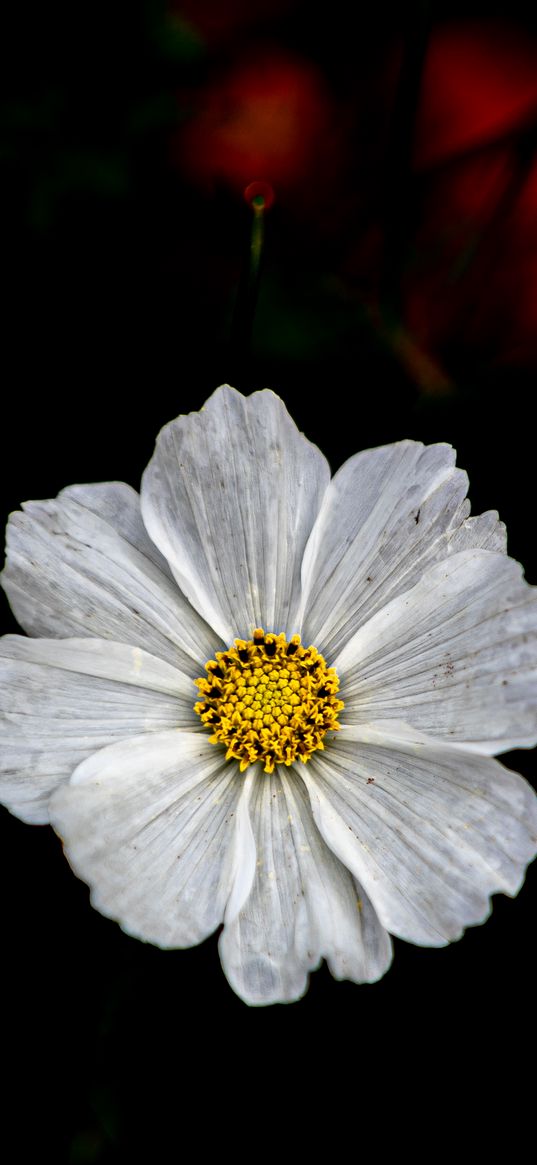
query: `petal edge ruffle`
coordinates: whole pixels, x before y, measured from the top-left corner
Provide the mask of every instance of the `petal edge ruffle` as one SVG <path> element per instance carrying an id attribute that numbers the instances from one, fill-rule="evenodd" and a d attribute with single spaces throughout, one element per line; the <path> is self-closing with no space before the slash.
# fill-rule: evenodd
<path id="1" fill-rule="evenodd" d="M 296 615 L 300 594 L 300 573 L 303 552 L 329 480 L 329 469 L 323 454 L 299 432 L 278 396 L 267 390 L 245 397 L 228 386 L 221 386 L 200 412 L 181 416 L 163 428 L 142 482 L 142 514 L 149 535 L 165 556 L 183 593 L 228 645 L 236 636 L 249 638 L 255 627 L 292 634 L 296 629 Z"/>
<path id="2" fill-rule="evenodd" d="M 314 824 L 302 784 L 296 774 L 280 768 L 271 776 L 259 774 L 250 803 L 250 812 L 257 849 L 255 880 L 250 894 L 233 922 L 224 926 L 219 945 L 223 968 L 232 987 L 248 1004 L 257 1005 L 292 1001 L 301 997 L 307 989 L 309 972 L 317 967 L 324 956 L 334 977 L 359 982 L 373 982 L 384 974 L 391 961 L 391 942 L 365 892 L 355 886 L 353 879 L 327 847 Z"/>
<path id="3" fill-rule="evenodd" d="M 534 744 L 537 740 L 537 589 L 525 583 L 519 564 L 503 555 L 481 550 L 461 552 L 429 568 L 413 589 L 396 598 L 374 616 L 352 638 L 334 663 L 340 677 L 345 723 L 396 719 L 405 721 L 422 732 L 490 754 Z"/>
<path id="4" fill-rule="evenodd" d="M 505 529 L 494 512 L 468 519 L 467 475 L 455 466 L 455 451 L 447 444 L 426 445 L 408 440 L 359 453 L 347 461 L 336 473 L 327 490 L 304 556 L 302 606 L 303 629 L 305 638 L 333 659 L 360 627 L 392 599 L 410 589 L 433 563 L 473 546 L 505 553 Z"/>
<path id="5" fill-rule="evenodd" d="M 28 634 L 37 637 L 87 637 L 129 642 L 181 667 L 194 678 L 199 672 L 199 664 L 212 656 L 221 643 L 176 587 L 164 559 L 150 541 L 141 519 L 139 495 L 124 483 L 102 483 L 98 485 L 74 486 L 63 491 L 55 500 L 24 502 L 23 509 L 10 515 L 7 531 L 7 558 L 1 581 L 18 621 Z"/>
<path id="6" fill-rule="evenodd" d="M 204 940 L 221 923 L 231 896 L 239 907 L 253 876 L 253 854 L 244 802 L 249 790 L 206 737 L 177 730 L 139 737 L 110 746 L 89 758 L 76 769 L 69 784 L 60 787 L 51 799 L 51 822 L 62 839 L 67 857 L 76 874 L 91 886 L 91 903 L 102 913 L 116 920 L 127 933 L 165 948 L 192 946 Z"/>
<path id="7" fill-rule="evenodd" d="M 328 753 L 314 757 L 303 773 L 316 823 L 328 845 L 364 886 L 384 926 L 391 934 L 421 945 L 440 946 L 460 937 L 465 927 L 483 922 L 490 912 L 490 895 L 500 891 L 514 896 L 521 887 L 526 867 L 537 850 L 537 799 L 529 783 L 496 761 L 426 739 L 399 741 L 368 727 L 344 730 Z"/>

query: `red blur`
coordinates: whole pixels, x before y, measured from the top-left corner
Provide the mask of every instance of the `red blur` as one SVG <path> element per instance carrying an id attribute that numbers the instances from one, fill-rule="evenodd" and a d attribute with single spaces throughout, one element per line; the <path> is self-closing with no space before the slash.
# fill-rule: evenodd
<path id="1" fill-rule="evenodd" d="M 278 198 L 316 202 L 335 180 L 339 166 L 339 132 L 335 108 L 322 76 L 313 64 L 278 49 L 257 49 L 250 47 L 245 55 L 192 99 L 195 106 L 191 119 L 181 131 L 175 142 L 176 158 L 187 177 L 208 192 L 222 184 L 238 194 L 253 180 L 269 182 Z"/>
<path id="2" fill-rule="evenodd" d="M 440 354 L 455 345 L 497 362 L 537 361 L 537 162 L 533 160 L 537 141 L 537 44 L 517 30 L 494 23 L 453 25 L 436 31 L 431 39 L 425 63 L 414 145 L 414 167 L 421 180 L 417 230 L 413 241 L 415 259 L 404 275 L 406 326 L 422 347 Z"/>

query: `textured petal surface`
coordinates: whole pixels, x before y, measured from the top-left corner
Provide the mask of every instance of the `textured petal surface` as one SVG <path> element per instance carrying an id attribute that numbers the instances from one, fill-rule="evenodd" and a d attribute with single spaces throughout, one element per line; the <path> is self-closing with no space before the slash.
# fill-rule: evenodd
<path id="1" fill-rule="evenodd" d="M 316 754 L 303 773 L 317 824 L 329 846 L 363 884 L 384 926 L 393 934 L 418 944 L 437 946 L 459 937 L 465 927 L 484 921 L 490 910 L 489 896 L 498 890 L 515 895 L 523 880 L 526 865 L 535 855 L 537 832 L 537 799 L 528 782 L 496 761 L 418 737 L 401 742 L 389 736 L 386 730 L 372 728 L 342 730 L 327 752 Z"/>
<path id="2" fill-rule="evenodd" d="M 134 735 L 180 726 L 195 729 L 199 721 L 193 710 L 193 683 L 169 665 L 135 649 L 122 645 L 90 640 L 39 641 L 16 636 L 0 638 L 0 799 L 18 816 L 31 823 L 48 823 L 48 803 L 52 790 L 69 778 L 74 769 L 83 759 L 102 747 Z"/>
<path id="3" fill-rule="evenodd" d="M 458 554 L 427 570 L 418 585 L 393 601 L 361 628 L 334 662 L 341 680 L 341 695 L 346 704 L 342 716 L 347 724 L 398 718 L 427 733 L 491 754 L 537 741 L 537 591 L 522 579 L 520 566 L 510 558 L 475 549 Z"/>
<path id="4" fill-rule="evenodd" d="M 141 519 L 139 496 L 128 486 L 117 482 L 67 488 L 54 500 L 24 503 L 23 511 L 10 515 L 7 532 L 7 563 L 1 579 L 19 624 L 32 636 L 80 636 L 129 642 L 177 665 L 193 677 L 199 674 L 199 666 L 223 645 L 180 593 L 164 560 L 147 536 Z"/>
<path id="5" fill-rule="evenodd" d="M 449 445 L 439 444 L 426 447 L 417 442 L 406 441 L 360 453 L 346 462 L 334 477 L 325 497 L 304 556 L 301 616 L 303 638 L 333 659 L 359 627 L 390 600 L 413 586 L 429 565 L 463 549 L 475 547 L 505 551 L 505 529 L 493 512 L 469 520 L 469 502 L 465 499 L 468 483 L 466 474 L 454 467 L 455 453 Z"/>
<path id="6" fill-rule="evenodd" d="M 296 610 L 299 599 L 302 555 L 329 480 L 329 468 L 322 454 L 299 433 L 280 399 L 267 390 L 245 397 L 225 385 L 212 396 L 202 411 L 178 418 L 161 431 L 153 458 L 144 475 L 142 487 L 142 513 L 148 532 L 167 560 L 184 594 L 228 644 L 236 636 L 249 637 L 255 627 L 293 633 L 296 629 Z"/>
<path id="7" fill-rule="evenodd" d="M 391 943 L 367 897 L 327 847 L 314 824 L 302 783 L 298 777 L 279 768 L 278 774 L 259 776 L 253 786 L 250 809 L 257 850 L 256 876 L 251 893 L 234 923 L 226 925 L 220 939 L 220 953 L 225 972 L 235 991 L 249 1004 L 265 1004 L 296 1000 L 306 991 L 309 973 L 325 957 L 334 977 L 359 982 L 376 980 L 386 971 L 391 959 Z"/>
<path id="8" fill-rule="evenodd" d="M 233 896 L 237 909 L 248 890 L 254 873 L 254 851 L 247 811 L 248 786 L 205 737 L 178 730 L 135 738 L 107 748 L 89 758 L 76 769 L 69 784 L 62 786 L 51 798 L 51 821 L 64 843 L 66 855 L 77 875 L 90 885 L 92 904 L 102 913 L 118 921 L 127 933 L 164 947 L 182 947 L 198 944 L 222 922 L 228 901 Z M 237 881 L 243 888 L 237 895 Z"/>
<path id="9" fill-rule="evenodd" d="M 156 564 L 171 581 L 173 577 L 166 561 L 149 537 L 142 520 L 139 493 L 126 483 L 120 482 L 101 482 L 92 484 L 74 485 L 66 488 L 58 495 L 62 499 L 66 498 L 77 502 L 112 526 L 128 543 Z"/>

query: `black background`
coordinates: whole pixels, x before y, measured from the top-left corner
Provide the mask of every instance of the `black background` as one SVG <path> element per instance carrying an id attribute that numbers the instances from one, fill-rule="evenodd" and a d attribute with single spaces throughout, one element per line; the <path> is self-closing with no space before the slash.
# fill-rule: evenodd
<path id="1" fill-rule="evenodd" d="M 163 4 L 94 3 L 90 8 L 22 6 L 3 17 L 4 146 L 1 279 L 3 287 L 2 512 L 5 516 L 28 498 L 52 497 L 70 483 L 122 479 L 137 487 L 159 429 L 172 416 L 198 408 L 218 384 L 228 381 L 246 393 L 268 385 L 282 396 L 299 427 L 324 450 L 334 470 L 356 450 L 406 437 L 452 442 L 470 477 L 473 513 L 496 508 L 508 526 L 510 554 L 524 563 L 529 582 L 537 583 L 534 506 L 535 439 L 529 411 L 536 381 L 532 361 L 497 360 L 494 335 L 477 353 L 454 336 L 441 355 L 453 383 L 446 393 L 427 392 L 366 321 L 353 283 L 342 276 L 345 235 L 324 231 L 317 209 L 303 216 L 288 194 L 267 215 L 265 265 L 251 353 L 231 343 L 231 323 L 250 222 L 249 207 L 230 187 L 199 191 L 170 159 L 169 142 L 190 101 L 177 93 L 194 90 L 252 38 L 303 53 L 338 91 L 350 93 L 356 52 L 362 62 L 428 6 L 382 3 L 353 15 L 337 0 L 328 7 L 285 4 L 233 30 L 234 46 L 221 37 L 193 60 L 171 35 Z M 87 889 L 71 873 L 52 830 L 28 827 L 1 811 L 4 1058 L 17 1105 L 13 1123 L 21 1161 L 32 1137 L 59 1162 L 119 1161 L 164 1142 L 185 1153 L 185 1129 L 197 1135 L 198 1152 L 215 1131 L 228 1148 L 253 1110 L 264 1147 L 276 1142 L 282 1113 L 298 1102 L 303 1136 L 333 1115 L 337 1136 L 359 1144 L 361 1123 L 380 1101 L 387 1134 L 393 1099 L 408 1089 L 411 1098 L 400 1134 L 404 1139 L 424 1105 L 447 1146 L 456 1142 L 477 1085 L 488 1087 L 487 1124 L 497 1100 L 523 1084 L 518 1065 L 532 995 L 535 870 L 517 899 L 496 898 L 491 919 L 445 950 L 427 950 L 396 942 L 393 968 L 379 984 L 365 988 L 333 981 L 324 967 L 312 977 L 309 992 L 298 1004 L 251 1010 L 232 994 L 219 968 L 216 936 L 192 951 L 167 952 L 136 942 L 90 908 Z M 432 26 L 449 17 L 506 15 L 531 34 L 521 5 L 429 5 Z M 534 754 L 521 752 L 504 757 L 508 765 L 535 780 Z M 4 599 L 1 629 L 18 631 Z M 345 175 L 345 204 L 354 197 L 351 164 Z M 424 1103 L 425 1080 L 445 1082 Z M 387 283 L 398 286 L 388 253 Z M 274 288 L 285 289 L 280 306 Z"/>

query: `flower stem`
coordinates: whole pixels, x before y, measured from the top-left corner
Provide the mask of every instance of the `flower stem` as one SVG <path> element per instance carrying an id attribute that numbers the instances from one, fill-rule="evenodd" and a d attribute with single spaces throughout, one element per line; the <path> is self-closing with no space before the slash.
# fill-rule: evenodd
<path id="1" fill-rule="evenodd" d="M 264 182 L 253 182 L 245 189 L 244 196 L 251 209 L 252 214 L 248 249 L 240 280 L 232 325 L 231 343 L 234 356 L 234 363 L 238 364 L 243 372 L 250 360 L 254 319 L 258 298 L 265 229 L 264 219 L 266 210 L 272 205 L 274 194 L 270 185 Z"/>

